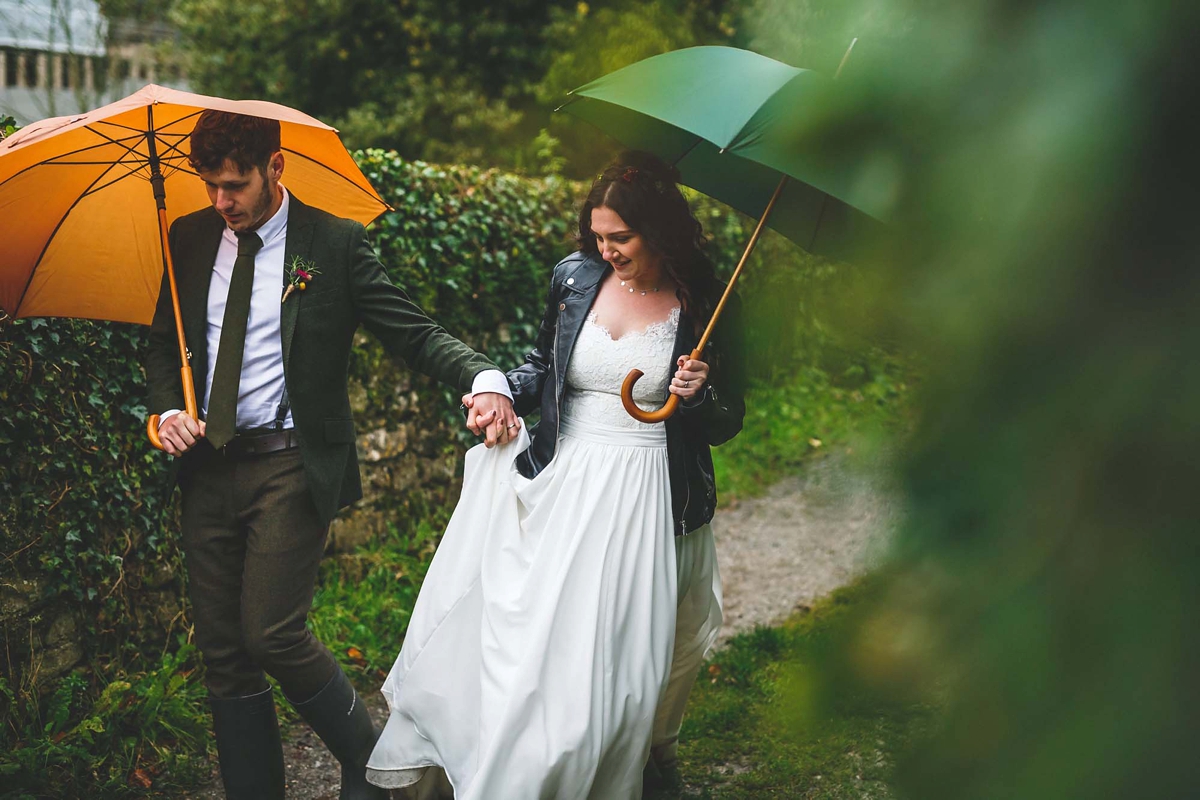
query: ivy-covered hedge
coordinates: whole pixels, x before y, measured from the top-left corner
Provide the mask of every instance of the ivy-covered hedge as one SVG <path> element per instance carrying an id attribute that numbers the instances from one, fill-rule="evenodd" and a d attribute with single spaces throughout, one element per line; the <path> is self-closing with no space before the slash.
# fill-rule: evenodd
<path id="1" fill-rule="evenodd" d="M 551 266 L 574 247 L 572 236 L 576 185 L 560 178 L 531 179 L 497 171 L 466 167 L 445 167 L 405 161 L 392 151 L 370 150 L 358 154 L 359 165 L 395 210 L 374 223 L 370 234 L 393 281 L 405 288 L 415 302 L 444 327 L 503 366 L 517 363 L 532 341 L 544 306 L 544 292 Z M 362 336 L 350 375 L 368 389 L 367 416 L 384 419 L 394 403 L 405 401 L 391 390 L 390 382 L 370 380 L 388 358 L 373 337 Z M 440 399 L 440 415 L 445 421 L 457 420 L 458 396 L 424 376 L 410 376 L 418 395 Z"/>
<path id="2" fill-rule="evenodd" d="M 143 764 L 165 764 L 163 740 L 190 723 L 160 719 L 157 710 L 193 708 L 196 681 L 171 679 L 199 665 L 187 648 L 167 660 L 190 636 L 174 507 L 165 489 L 165 458 L 151 450 L 143 435 L 146 395 L 140 357 L 146 344 L 145 328 L 64 319 L 0 320 L 0 721 L 0 781 L 34 793 L 45 787 L 123 786 L 135 794 L 141 781 L 128 777 Z M 505 367 L 516 364 L 533 339 L 553 264 L 572 249 L 577 203 L 586 187 L 557 178 L 531 179 L 470 167 L 440 167 L 404 161 L 391 152 L 369 151 L 357 155 L 363 170 L 396 210 L 373 226 L 371 235 L 393 279 L 439 322 Z M 829 339 L 800 302 L 835 284 L 840 271 L 806 258 L 785 242 L 769 240 L 745 279 L 746 298 L 775 310 L 757 315 L 751 372 L 768 376 Z M 418 403 L 450 458 L 461 454 L 454 395 L 420 376 L 412 377 L 404 392 L 397 392 L 380 346 L 364 334 L 355 349 L 352 384 L 366 394 L 365 416 L 383 420 L 396 405 Z M 713 236 L 713 256 L 725 273 L 735 264 L 749 224 L 703 197 L 694 199 L 698 214 Z M 158 719 L 134 731 L 95 722 L 96 709 L 112 701 L 114 684 L 122 686 L 121 714 L 130 719 Z M 444 493 L 414 508 L 397 492 L 409 528 L 449 499 Z M 136 690 L 146 681 L 161 690 Z"/>

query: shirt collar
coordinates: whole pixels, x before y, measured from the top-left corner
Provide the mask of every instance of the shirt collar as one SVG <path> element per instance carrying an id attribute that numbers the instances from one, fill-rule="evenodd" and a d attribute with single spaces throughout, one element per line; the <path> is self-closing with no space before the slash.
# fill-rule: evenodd
<path id="1" fill-rule="evenodd" d="M 287 190 L 280 184 L 283 196 L 281 205 L 274 215 L 259 227 L 256 231 L 263 243 L 264 247 L 269 246 L 272 241 L 286 233 L 290 202 L 290 196 Z M 236 234 L 226 226 L 224 233 L 224 238 L 236 243 Z"/>

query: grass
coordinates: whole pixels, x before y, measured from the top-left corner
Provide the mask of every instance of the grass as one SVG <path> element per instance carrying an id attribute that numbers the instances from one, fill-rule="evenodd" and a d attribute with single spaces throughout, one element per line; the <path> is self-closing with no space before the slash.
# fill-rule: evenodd
<path id="1" fill-rule="evenodd" d="M 310 621 L 315 636 L 329 647 L 361 689 L 377 690 L 399 652 L 415 602 L 446 520 L 445 512 L 420 522 L 409 533 L 392 527 L 381 540 L 358 549 L 355 553 L 328 559 L 323 563 Z"/>
<path id="2" fill-rule="evenodd" d="M 110 675 L 98 669 L 88 677 L 76 672 L 67 676 L 46 699 L 29 692 L 24 698 L 32 705 L 22 716 L 25 725 L 7 730 L 12 744 L 0 753 L 0 798 L 73 798 L 145 796 L 192 783 L 208 774 L 207 744 L 209 727 L 204 690 L 196 674 L 201 659 L 193 646 L 184 644 L 175 652 L 164 655 L 160 662 L 143 672 L 120 671 Z M 0 680 L 0 691 L 10 703 L 15 699 L 13 691 Z"/>
<path id="3" fill-rule="evenodd" d="M 806 459 L 854 440 L 865 440 L 902 422 L 907 413 L 910 390 L 904 365 L 896 359 L 873 352 L 868 363 L 851 365 L 835 375 L 816 367 L 803 367 L 785 379 L 753 383 L 746 397 L 747 409 L 742 432 L 730 442 L 712 450 L 718 487 L 722 497 L 746 498 L 759 495 L 782 477 L 799 471 Z"/>
<path id="4" fill-rule="evenodd" d="M 789 798 L 820 799 L 893 797 L 888 781 L 898 757 L 930 724 L 935 710 L 924 702 L 897 703 L 856 680 L 851 666 L 855 623 L 872 598 L 875 583 L 869 578 L 837 591 L 810 610 L 799 613 L 779 628 L 760 628 L 734 638 L 706 664 L 692 694 L 681 734 L 680 769 L 685 789 L 648 795 L 647 800 Z"/>

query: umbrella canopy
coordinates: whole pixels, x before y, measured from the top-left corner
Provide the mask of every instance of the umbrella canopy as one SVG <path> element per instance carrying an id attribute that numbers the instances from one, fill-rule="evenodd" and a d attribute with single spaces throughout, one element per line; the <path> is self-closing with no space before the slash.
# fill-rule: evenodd
<path id="1" fill-rule="evenodd" d="M 896 182 L 886 157 L 854 152 L 854 144 L 831 136 L 827 122 L 838 114 L 831 80 L 811 71 L 795 68 L 749 51 L 724 47 L 696 47 L 659 55 L 623 68 L 575 90 L 563 109 L 591 123 L 633 149 L 651 152 L 678 168 L 683 183 L 760 220 L 706 328 L 690 357 L 699 360 L 734 286 L 763 231 L 768 225 L 809 251 L 840 258 L 851 257 L 865 245 L 876 243 L 884 233 Z M 672 394 L 658 411 L 644 411 L 633 402 L 633 387 L 644 373 L 636 368 L 627 375 L 620 392 L 628 414 L 645 423 L 661 422 L 674 413 L 680 396 Z"/>
<path id="2" fill-rule="evenodd" d="M 14 317 L 65 316 L 149 324 L 153 316 L 164 268 L 158 207 L 150 181 L 155 157 L 161 164 L 168 222 L 210 204 L 204 187 L 187 163 L 189 136 L 201 111 L 210 109 L 279 120 L 286 161 L 284 184 L 308 204 L 368 224 L 388 208 L 352 159 L 333 128 L 299 111 L 268 102 L 226 100 L 150 85 L 128 97 L 85 114 L 36 122 L 0 143 L 0 309 Z"/>
<path id="3" fill-rule="evenodd" d="M 650 57 L 577 88 L 561 109 L 594 125 L 631 148 L 651 152 L 679 169 L 683 183 L 757 219 L 762 216 L 783 176 L 789 177 L 767 225 L 809 251 L 842 258 L 883 231 L 881 223 L 889 218 L 895 183 L 887 155 L 869 156 L 851 151 L 853 143 L 830 141 L 824 125 L 836 104 L 833 81 L 819 73 L 789 66 L 751 51 L 706 45 Z"/>

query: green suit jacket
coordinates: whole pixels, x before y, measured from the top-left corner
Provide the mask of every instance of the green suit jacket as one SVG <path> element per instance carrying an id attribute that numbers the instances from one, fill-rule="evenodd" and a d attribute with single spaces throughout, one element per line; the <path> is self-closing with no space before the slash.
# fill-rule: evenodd
<path id="1" fill-rule="evenodd" d="M 459 392 L 469 392 L 474 376 L 495 366 L 437 325 L 388 279 L 360 224 L 307 206 L 291 194 L 284 264 L 298 256 L 321 271 L 303 292 L 293 292 L 282 306 L 280 330 L 284 375 L 308 481 L 317 510 L 327 522 L 343 507 L 362 497 L 354 428 L 347 391 L 348 362 L 354 333 L 361 324 L 378 337 L 388 351 L 414 369 L 454 386 Z M 207 302 L 210 279 L 225 223 L 211 206 L 176 220 L 169 234 L 184 327 L 200 403 L 208 366 L 207 337 Z M 150 334 L 150 347 L 145 361 L 152 413 L 184 408 L 176 333 L 168 283 L 165 275 Z M 175 463 L 171 473 L 173 483 L 181 464 Z M 190 454 L 175 460 L 186 467 Z"/>

